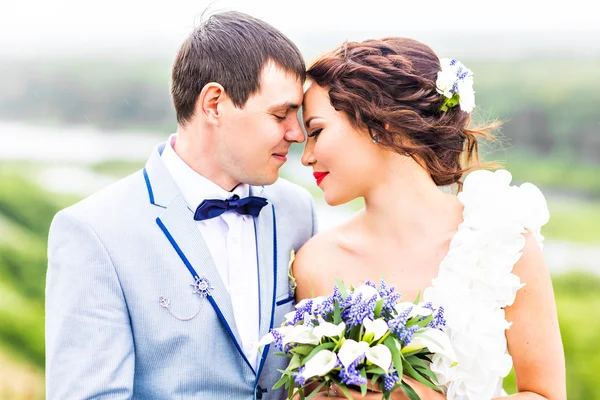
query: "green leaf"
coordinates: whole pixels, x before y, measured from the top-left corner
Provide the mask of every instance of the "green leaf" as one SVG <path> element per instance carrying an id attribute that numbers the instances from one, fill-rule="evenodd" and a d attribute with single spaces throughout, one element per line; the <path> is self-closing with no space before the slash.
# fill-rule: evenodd
<path id="1" fill-rule="evenodd" d="M 377 366 L 371 366 L 366 369 L 366 373 L 371 374 L 377 374 L 381 375 L 386 374 L 386 371 L 385 371 L 381 368 Z"/>
<path id="2" fill-rule="evenodd" d="M 301 365 L 305 365 L 307 361 L 308 361 L 315 355 L 320 351 L 324 349 L 331 349 L 335 347 L 335 343 L 331 342 L 327 342 L 320 345 L 316 347 L 302 360 Z"/>
<path id="3" fill-rule="evenodd" d="M 305 356 L 311 353 L 315 347 L 314 345 L 309 345 L 303 344 L 305 345 L 299 345 L 291 349 L 290 352 L 301 355 Z"/>
<path id="4" fill-rule="evenodd" d="M 287 371 L 296 370 L 301 366 L 301 360 L 299 355 L 295 353 L 286 369 Z"/>
<path id="5" fill-rule="evenodd" d="M 413 366 L 419 366 L 424 368 L 428 368 L 427 364 L 421 359 L 419 357 L 412 355 L 409 356 L 405 355 L 404 354 L 404 359 L 410 364 Z"/>
<path id="6" fill-rule="evenodd" d="M 367 384 L 360 384 L 361 394 L 364 397 L 366 395 L 367 391 Z M 361 376 L 366 380 L 367 378 L 366 373 L 364 368 L 361 368 L 360 373 Z"/>
<path id="7" fill-rule="evenodd" d="M 405 393 L 406 393 L 410 400 L 420 400 L 420 398 L 416 392 L 410 386 L 403 382 L 401 383 L 401 387 Z"/>
<path id="8" fill-rule="evenodd" d="M 336 285 L 340 291 L 343 300 L 344 299 L 348 296 L 348 294 L 345 285 L 342 280 L 336 279 Z"/>
<path id="9" fill-rule="evenodd" d="M 423 367 L 418 366 L 414 368 L 423 375 L 425 375 L 432 383 L 437 384 L 438 382 L 437 378 L 433 372 L 427 367 L 423 368 Z"/>
<path id="10" fill-rule="evenodd" d="M 339 303 L 336 299 L 334 302 L 334 322 L 332 322 L 336 325 L 339 325 L 341 321 L 341 312 Z"/>
<path id="11" fill-rule="evenodd" d="M 351 328 L 348 334 L 348 338 L 356 341 L 360 341 L 360 331 L 362 327 L 363 326 L 353 326 L 355 327 Z"/>
<path id="12" fill-rule="evenodd" d="M 309 400 L 313 398 L 323 387 L 327 382 L 325 381 L 323 381 L 320 385 L 315 388 L 306 398 L 306 400 Z"/>
<path id="13" fill-rule="evenodd" d="M 403 367 L 402 356 L 396 345 L 396 339 L 390 336 L 384 341 L 384 345 L 386 345 L 390 351 L 392 355 L 392 359 L 395 369 L 401 377 L 403 373 Z"/>
<path id="14" fill-rule="evenodd" d="M 412 367 L 409 363 L 405 363 L 404 365 L 406 374 L 416 380 L 434 390 L 441 393 L 441 389 L 439 388 L 434 384 L 426 378 L 424 377 Z"/>
<path id="15" fill-rule="evenodd" d="M 292 357 L 292 354 L 281 352 L 276 352 L 272 354 L 275 354 L 273 355 L 280 356 L 284 356 L 290 358 Z"/>
<path id="16" fill-rule="evenodd" d="M 375 319 L 379 318 L 381 316 L 381 312 L 383 307 L 384 301 L 384 299 L 379 299 L 376 303 L 374 314 Z"/>
<path id="17" fill-rule="evenodd" d="M 346 397 L 347 399 L 354 400 L 347 388 L 346 385 L 339 382 L 340 383 L 336 383 L 338 387 L 343 393 Z"/>
<path id="18" fill-rule="evenodd" d="M 277 382 L 272 388 L 272 390 L 274 390 L 278 389 L 284 385 L 284 384 L 291 378 L 284 374 L 283 374 L 279 380 Z"/>
<path id="19" fill-rule="evenodd" d="M 379 374 L 373 374 L 371 377 L 371 386 L 374 387 L 376 386 L 378 380 L 380 379 L 381 375 Z M 380 387 L 383 388 L 383 381 Z"/>
<path id="20" fill-rule="evenodd" d="M 415 300 L 414 299 L 414 304 L 417 305 L 420 301 L 421 292 L 419 289 L 419 291 Z M 444 106 L 442 106 L 442 110 L 445 111 L 447 111 L 447 108 L 444 103 Z M 444 107 L 446 107 L 446 108 L 445 110 Z"/>

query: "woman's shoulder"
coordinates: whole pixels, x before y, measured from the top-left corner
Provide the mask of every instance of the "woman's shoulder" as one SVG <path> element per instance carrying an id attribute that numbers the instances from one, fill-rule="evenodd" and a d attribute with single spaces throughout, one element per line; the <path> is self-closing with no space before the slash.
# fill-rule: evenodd
<path id="1" fill-rule="evenodd" d="M 296 253 L 294 263 L 294 272 L 301 270 L 319 269 L 323 265 L 328 264 L 331 258 L 335 257 L 335 253 L 338 246 L 338 229 L 334 228 L 328 230 L 319 232 L 308 240 Z"/>
<path id="2" fill-rule="evenodd" d="M 297 251 L 292 267 L 292 271 L 299 288 L 318 285 L 320 281 L 329 282 L 328 279 L 341 272 L 339 269 L 341 265 L 348 265 L 352 260 L 352 245 L 349 243 L 353 224 L 350 220 L 339 225 L 318 233 L 310 239 Z"/>

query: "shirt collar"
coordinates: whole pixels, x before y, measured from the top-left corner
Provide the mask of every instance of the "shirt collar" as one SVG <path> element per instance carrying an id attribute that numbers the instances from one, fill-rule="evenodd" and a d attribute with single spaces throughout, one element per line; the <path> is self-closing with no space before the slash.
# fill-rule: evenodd
<path id="1" fill-rule="evenodd" d="M 192 210 L 195 210 L 204 199 L 227 199 L 231 197 L 235 194 L 241 198 L 249 196 L 249 186 L 246 184 L 239 184 L 230 192 L 223 189 L 213 182 L 196 172 L 184 162 L 174 150 L 174 146 L 177 138 L 177 134 L 172 134 L 169 138 L 161 155 L 161 159 L 178 187 L 185 201 Z"/>

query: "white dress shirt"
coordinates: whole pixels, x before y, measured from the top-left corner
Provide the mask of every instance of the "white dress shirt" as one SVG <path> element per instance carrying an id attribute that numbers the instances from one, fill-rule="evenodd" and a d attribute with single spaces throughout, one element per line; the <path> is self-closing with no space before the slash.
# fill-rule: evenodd
<path id="1" fill-rule="evenodd" d="M 258 362 L 259 310 L 259 290 L 255 232 L 253 216 L 241 215 L 234 211 L 228 211 L 215 218 L 195 222 L 205 241 L 222 280 L 231 297 L 236 325 L 242 341 L 241 346 L 247 358 L 256 371 Z M 241 198 L 249 196 L 249 185 L 239 184 L 232 192 L 228 192 L 190 168 L 174 151 L 177 134 L 172 134 L 163 151 L 161 158 L 165 166 L 174 180 L 187 204 L 193 213 L 204 199 L 227 199 L 236 194 Z"/>

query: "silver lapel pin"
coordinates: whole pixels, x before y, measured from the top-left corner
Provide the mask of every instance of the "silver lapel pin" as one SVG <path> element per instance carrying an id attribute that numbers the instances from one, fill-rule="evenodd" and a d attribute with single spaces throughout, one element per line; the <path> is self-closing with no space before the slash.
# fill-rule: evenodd
<path id="1" fill-rule="evenodd" d="M 202 298 L 205 298 L 211 295 L 210 291 L 214 288 L 206 278 L 195 277 L 195 282 L 191 284 L 190 284 L 194 289 L 193 293 L 195 294 L 199 294 Z"/>
<path id="2" fill-rule="evenodd" d="M 184 321 L 188 321 L 192 319 L 197 316 L 200 311 L 202 307 L 202 305 L 200 305 L 196 313 L 193 315 L 189 317 L 181 317 L 176 314 L 171 310 L 170 299 L 166 297 L 162 296 L 160 296 L 159 301 L 160 306 L 168 310 L 169 313 L 174 317 L 179 320 Z"/>

